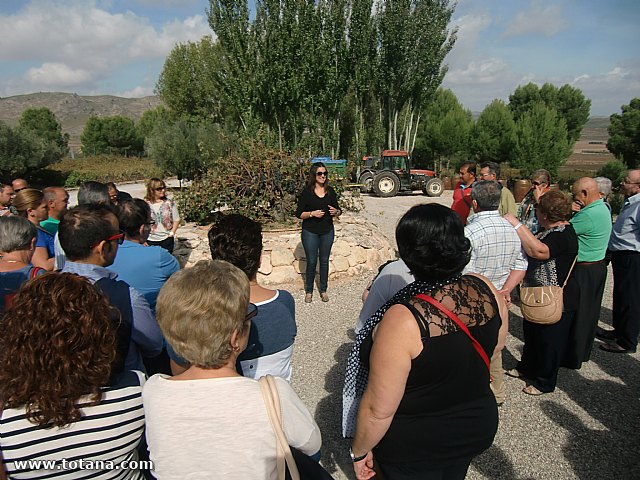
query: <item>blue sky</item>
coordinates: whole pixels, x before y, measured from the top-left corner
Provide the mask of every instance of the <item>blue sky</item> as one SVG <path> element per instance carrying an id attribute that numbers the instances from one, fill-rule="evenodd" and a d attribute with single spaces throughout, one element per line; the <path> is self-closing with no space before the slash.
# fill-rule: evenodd
<path id="1" fill-rule="evenodd" d="M 581 89 L 592 102 L 592 115 L 608 115 L 617 111 L 633 97 L 640 97 L 640 2 L 632 0 L 459 0 L 453 23 L 459 29 L 456 45 L 447 58 L 449 70 L 442 86 L 452 89 L 466 108 L 479 112 L 495 98 L 505 99 L 519 84 L 550 82 L 557 85 L 568 83 Z M 211 33 L 205 14 L 208 0 L 29 0 L 31 1 L 0 1 L 0 97 L 42 91 L 61 91 L 89 95 L 108 94 L 137 97 L 152 94 L 165 57 L 176 43 L 197 39 Z"/>

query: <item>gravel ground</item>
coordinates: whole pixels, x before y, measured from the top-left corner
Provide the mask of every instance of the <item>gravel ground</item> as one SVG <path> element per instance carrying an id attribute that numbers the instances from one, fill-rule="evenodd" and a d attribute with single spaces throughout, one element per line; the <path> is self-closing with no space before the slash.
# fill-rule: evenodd
<path id="1" fill-rule="evenodd" d="M 557 389 L 554 393 L 535 397 L 522 394 L 522 381 L 507 377 L 508 400 L 500 409 L 500 427 L 493 446 L 473 461 L 467 479 L 640 479 L 640 354 L 620 355 L 603 352 L 595 344 L 591 360 L 578 371 L 564 369 L 560 371 Z M 361 305 L 361 293 L 370 279 L 362 277 L 333 282 L 329 284 L 330 303 L 321 303 L 316 293 L 313 304 L 305 304 L 303 290 L 290 288 L 296 301 L 298 329 L 294 359 L 294 388 L 314 415 L 323 435 L 322 464 L 338 479 L 354 479 L 348 452 L 349 443 L 341 437 L 341 396 L 345 365 L 353 337 L 353 330 Z M 365 196 L 366 210 L 358 214 L 376 225 L 391 239 L 397 220 L 413 204 L 434 201 L 450 205 L 452 192 L 446 192 L 440 199 L 429 199 L 421 195 L 406 195 L 385 199 Z M 522 351 L 522 320 L 518 307 L 512 307 L 510 333 L 504 353 L 504 367 L 513 368 Z M 601 325 L 606 326 L 611 324 L 611 276 L 610 272 L 601 312 Z"/>

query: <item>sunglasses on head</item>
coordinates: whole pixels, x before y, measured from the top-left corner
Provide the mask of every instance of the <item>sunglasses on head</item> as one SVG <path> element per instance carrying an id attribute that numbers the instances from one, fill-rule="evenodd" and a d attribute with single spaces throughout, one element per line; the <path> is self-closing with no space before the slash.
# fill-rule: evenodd
<path id="1" fill-rule="evenodd" d="M 316 176 L 327 176 L 328 174 L 328 172 L 324 171 L 318 171 L 317 173 L 316 171 Z"/>

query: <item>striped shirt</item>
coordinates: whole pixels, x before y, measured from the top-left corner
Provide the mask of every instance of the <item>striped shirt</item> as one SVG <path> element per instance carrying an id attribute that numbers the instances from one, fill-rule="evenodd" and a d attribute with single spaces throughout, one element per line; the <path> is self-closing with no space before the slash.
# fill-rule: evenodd
<path id="1" fill-rule="evenodd" d="M 82 417 L 78 422 L 63 427 L 43 428 L 27 420 L 24 407 L 15 409 L 11 408 L 4 410 L 0 422 L 0 446 L 9 478 L 14 479 L 144 479 L 138 468 L 130 468 L 130 463 L 138 460 L 137 450 L 145 425 L 141 393 L 145 375 L 136 371 L 128 371 L 112 386 L 103 388 L 103 396 L 99 405 L 81 407 Z M 88 402 L 89 398 L 81 398 L 79 405 Z M 52 464 L 45 461 L 56 461 Z"/>

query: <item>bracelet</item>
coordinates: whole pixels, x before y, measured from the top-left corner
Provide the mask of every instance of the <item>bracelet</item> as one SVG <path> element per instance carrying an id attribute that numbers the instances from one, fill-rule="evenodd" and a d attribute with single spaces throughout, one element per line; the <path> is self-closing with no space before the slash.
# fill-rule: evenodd
<path id="1" fill-rule="evenodd" d="M 518 222 L 518 224 L 514 226 L 514 230 L 516 230 L 516 231 L 521 227 L 524 225 L 520 222 Z"/>
<path id="2" fill-rule="evenodd" d="M 368 452 L 360 456 L 355 456 L 355 455 L 350 447 L 350 449 L 349 451 L 352 462 L 355 463 L 359 462 L 366 458 L 368 454 Z"/>

